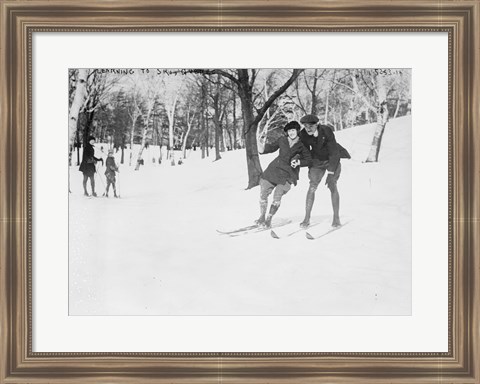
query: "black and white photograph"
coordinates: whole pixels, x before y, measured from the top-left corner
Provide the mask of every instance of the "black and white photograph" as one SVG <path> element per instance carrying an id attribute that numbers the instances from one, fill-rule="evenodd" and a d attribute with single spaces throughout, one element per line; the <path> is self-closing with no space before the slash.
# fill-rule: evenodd
<path id="1" fill-rule="evenodd" d="M 71 68 L 68 73 L 68 187 L 68 286 L 69 316 L 412 316 L 412 70 L 406 68 Z"/>

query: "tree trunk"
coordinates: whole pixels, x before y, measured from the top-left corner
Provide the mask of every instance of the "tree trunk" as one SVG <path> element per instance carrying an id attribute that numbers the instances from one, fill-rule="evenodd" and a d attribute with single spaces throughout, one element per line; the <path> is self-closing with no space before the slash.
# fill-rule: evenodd
<path id="1" fill-rule="evenodd" d="M 205 122 L 205 115 L 204 102 L 202 106 L 203 110 L 201 114 L 201 119 L 202 133 L 205 132 L 206 127 Z M 205 146 L 206 146 L 205 142 L 205 138 L 204 136 L 202 141 L 202 137 L 200 140 L 201 148 L 201 158 L 204 159 L 205 159 L 206 155 Z"/>
<path id="2" fill-rule="evenodd" d="M 303 72 L 303 69 L 293 69 L 291 77 L 270 96 L 260 108 L 254 108 L 253 97 L 253 88 L 256 77 L 259 70 L 251 70 L 251 75 L 248 69 L 236 69 L 237 78 L 230 73 L 220 70 L 214 70 L 210 73 L 216 73 L 228 78 L 236 84 L 241 101 L 244 124 L 244 131 L 246 150 L 248 176 L 249 178 L 247 189 L 253 188 L 258 185 L 262 171 L 261 165 L 259 159 L 256 136 L 258 124 L 276 99 L 285 92 L 292 83 L 298 78 L 299 74 Z M 258 112 L 254 117 L 254 110 Z"/>
<path id="3" fill-rule="evenodd" d="M 370 111 L 368 107 L 366 107 L 365 110 L 365 118 L 366 124 L 370 124 L 371 120 L 370 119 Z"/>
<path id="4" fill-rule="evenodd" d="M 150 105 L 148 105 L 146 113 L 146 115 L 144 115 L 144 124 L 141 143 L 139 153 L 137 157 L 137 161 L 135 169 L 136 171 L 139 170 L 142 160 L 142 155 L 146 145 L 146 141 L 149 131 L 149 126 L 151 114 L 154 108 L 155 104 L 155 97 L 154 99 L 150 101 Z"/>
<path id="5" fill-rule="evenodd" d="M 318 99 L 317 95 L 318 69 L 315 69 L 314 74 L 314 79 L 311 93 L 312 95 L 312 99 L 311 114 L 316 115 L 317 115 L 317 107 Z"/>
<path id="6" fill-rule="evenodd" d="M 215 161 L 219 160 L 221 159 L 220 150 L 220 145 L 222 138 L 221 130 L 222 131 L 220 112 L 220 107 L 219 103 L 220 99 L 220 93 L 217 81 L 217 88 L 216 93 L 213 97 L 213 104 L 214 112 L 213 119 L 215 130 Z"/>
<path id="7" fill-rule="evenodd" d="M 221 127 L 220 122 L 214 122 L 215 126 L 215 159 L 214 161 L 220 160 L 221 158 L 220 151 L 221 131 Z"/>
<path id="8" fill-rule="evenodd" d="M 85 102 L 86 96 L 86 83 L 88 75 L 88 69 L 79 69 L 78 73 L 78 77 L 76 83 L 75 95 L 71 106 L 69 110 L 69 122 L 68 126 L 69 132 L 69 161 L 71 158 L 71 153 L 73 149 L 73 145 L 75 140 L 75 135 L 77 131 L 78 118 L 80 110 Z"/>
<path id="9" fill-rule="evenodd" d="M 205 115 L 205 134 L 206 152 L 206 156 L 208 159 L 209 155 L 209 148 L 210 145 L 209 140 L 209 124 L 207 115 Z"/>
<path id="10" fill-rule="evenodd" d="M 230 130 L 229 130 L 226 125 L 224 131 L 228 136 L 228 140 L 230 144 L 229 146 L 227 143 L 227 139 L 225 135 L 224 133 L 224 148 L 225 147 L 227 151 L 229 147 L 231 151 L 232 149 L 233 151 L 234 145 L 232 134 Z M 229 123 L 226 120 L 225 124 Z"/>
<path id="11" fill-rule="evenodd" d="M 329 106 L 330 90 L 328 90 L 327 93 L 325 107 L 324 120 L 324 124 L 327 125 L 328 123 L 328 114 Z"/>
<path id="12" fill-rule="evenodd" d="M 186 157 L 186 146 L 188 137 L 191 129 L 192 123 L 188 122 L 187 123 L 187 131 L 185 134 L 182 147 L 183 158 L 185 159 Z"/>
<path id="13" fill-rule="evenodd" d="M 76 131 L 76 144 L 77 152 L 77 164 L 75 165 L 79 166 L 80 164 L 80 138 L 78 128 Z"/>
<path id="14" fill-rule="evenodd" d="M 170 149 L 169 158 L 172 163 L 174 163 L 175 159 L 174 158 L 174 134 L 173 130 L 174 128 L 174 124 L 173 120 L 169 117 L 169 145 Z"/>
<path id="15" fill-rule="evenodd" d="M 132 125 L 130 133 L 130 147 L 129 166 L 133 165 L 132 164 L 133 151 L 134 137 L 134 133 L 136 121 L 138 117 L 138 115 L 134 114 L 132 118 Z"/>
<path id="16" fill-rule="evenodd" d="M 236 149 L 237 143 L 237 128 L 236 109 L 236 96 L 234 93 L 233 102 L 233 142 L 232 149 Z"/>
<path id="17" fill-rule="evenodd" d="M 258 122 L 254 124 L 253 106 L 248 94 L 248 90 L 240 89 L 240 97 L 242 105 L 244 124 L 244 131 L 246 152 L 248 176 L 248 184 L 247 189 L 250 189 L 258 185 L 263 171 L 262 170 L 259 158 L 256 135 Z"/>
<path id="18" fill-rule="evenodd" d="M 123 134 L 122 138 L 122 142 L 121 155 L 121 164 L 124 164 L 124 157 L 125 141 L 125 137 Z"/>
<path id="19" fill-rule="evenodd" d="M 377 121 L 376 128 L 372 142 L 369 154 L 366 162 L 378 162 L 379 155 L 383 136 L 386 124 L 388 120 L 388 110 L 385 103 L 380 107 L 380 111 L 377 114 Z"/>
<path id="20" fill-rule="evenodd" d="M 400 107 L 401 101 L 399 97 L 397 100 L 396 107 L 393 118 L 395 119 L 397 117 Z"/>
<path id="21" fill-rule="evenodd" d="M 93 124 L 94 117 L 95 111 L 90 111 L 92 112 L 87 112 L 85 113 L 86 117 L 86 121 L 83 134 L 83 143 L 84 147 L 88 142 L 88 139 L 91 134 L 91 128 Z"/>
<path id="22" fill-rule="evenodd" d="M 388 120 L 388 111 L 386 98 L 387 94 L 386 84 L 385 82 L 386 80 L 384 76 L 379 74 L 376 79 L 377 91 L 378 108 L 377 113 L 377 124 L 370 150 L 370 152 L 365 162 L 378 162 L 379 154 L 384 131 L 386 124 Z"/>

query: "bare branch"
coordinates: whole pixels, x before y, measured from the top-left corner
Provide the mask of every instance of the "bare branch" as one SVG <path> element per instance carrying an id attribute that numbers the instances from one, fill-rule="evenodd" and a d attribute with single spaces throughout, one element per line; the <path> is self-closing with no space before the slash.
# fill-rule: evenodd
<path id="1" fill-rule="evenodd" d="M 277 98 L 286 91 L 289 87 L 298 77 L 305 69 L 293 69 L 292 75 L 277 91 L 273 93 L 260 110 L 254 120 L 253 125 L 258 124 L 258 123 L 266 112 Z"/>
<path id="2" fill-rule="evenodd" d="M 240 82 L 239 81 L 236 77 L 229 73 L 223 70 L 219 69 L 206 69 L 201 71 L 201 73 L 210 74 L 216 74 L 220 75 L 229 79 L 236 84 L 238 85 L 236 86 L 240 86 Z"/>

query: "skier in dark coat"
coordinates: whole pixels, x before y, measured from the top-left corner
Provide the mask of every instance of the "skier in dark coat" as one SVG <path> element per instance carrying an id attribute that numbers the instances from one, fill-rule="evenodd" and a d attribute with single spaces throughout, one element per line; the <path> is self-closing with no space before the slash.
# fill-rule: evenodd
<path id="1" fill-rule="evenodd" d="M 271 227 L 271 221 L 273 216 L 277 211 L 281 203 L 282 196 L 290 190 L 292 184 L 296 185 L 299 173 L 299 167 L 304 166 L 309 166 L 312 160 L 310 153 L 300 141 L 298 135 L 301 127 L 297 121 L 291 121 L 283 128 L 287 135 L 279 138 L 275 144 L 271 145 L 266 145 L 261 139 L 259 145 L 260 153 L 270 153 L 279 149 L 279 155 L 269 165 L 263 173 L 260 180 L 260 217 L 255 222 L 259 225 L 263 226 L 267 228 Z M 273 191 L 273 200 L 267 215 L 268 197 Z"/>
<path id="2" fill-rule="evenodd" d="M 113 155 L 114 151 L 111 148 L 108 152 L 108 156 L 105 163 L 106 167 L 105 173 L 106 179 L 106 189 L 105 196 L 108 197 L 108 194 L 109 190 L 111 184 L 112 186 L 115 198 L 117 198 L 118 197 L 116 193 L 116 172 L 119 172 L 118 166 L 116 165 L 115 160 Z"/>
<path id="3" fill-rule="evenodd" d="M 299 135 L 301 141 L 310 151 L 312 159 L 312 163 L 309 167 L 309 175 L 310 184 L 306 198 L 306 206 L 305 217 L 300 226 L 306 229 L 310 223 L 310 217 L 315 198 L 315 192 L 325 173 L 327 173 L 326 184 L 331 193 L 331 199 L 333 210 L 333 216 L 332 227 L 340 226 L 339 209 L 340 199 L 337 187 L 337 182 L 341 173 L 340 157 L 350 158 L 348 152 L 336 142 L 332 127 L 319 124 L 319 118 L 315 115 L 306 115 L 299 120 L 304 126 Z"/>
<path id="4" fill-rule="evenodd" d="M 95 189 L 95 182 L 94 177 L 96 170 L 95 166 L 96 162 L 101 161 L 103 166 L 103 158 L 95 158 L 95 152 L 94 148 L 95 138 L 92 136 L 90 136 L 87 143 L 84 148 L 82 157 L 82 161 L 79 169 L 83 174 L 83 181 L 84 195 L 89 196 L 87 189 L 87 180 L 90 178 L 92 192 L 92 196 L 97 196 Z"/>

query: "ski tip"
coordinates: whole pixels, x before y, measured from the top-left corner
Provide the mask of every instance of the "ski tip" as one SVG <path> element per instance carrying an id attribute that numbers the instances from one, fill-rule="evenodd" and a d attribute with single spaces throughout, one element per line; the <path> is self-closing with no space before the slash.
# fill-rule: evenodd
<path id="1" fill-rule="evenodd" d="M 305 234 L 307 239 L 312 240 L 314 240 L 314 238 L 310 233 L 306 232 Z"/>
<path id="2" fill-rule="evenodd" d="M 279 236 L 272 230 L 271 229 L 270 233 L 273 238 L 278 239 L 279 239 Z"/>

